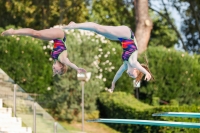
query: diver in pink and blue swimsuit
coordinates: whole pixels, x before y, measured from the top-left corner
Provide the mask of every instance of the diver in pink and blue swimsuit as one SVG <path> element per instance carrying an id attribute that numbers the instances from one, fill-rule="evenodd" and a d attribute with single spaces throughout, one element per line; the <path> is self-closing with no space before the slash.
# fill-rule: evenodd
<path id="1" fill-rule="evenodd" d="M 109 26 L 101 25 L 91 22 L 79 23 L 71 22 L 66 26 L 62 28 L 65 29 L 80 29 L 92 31 L 105 37 L 111 40 L 116 40 L 120 41 L 122 46 L 123 52 L 122 57 L 123 63 L 119 69 L 116 73 L 114 77 L 112 82 L 111 89 L 108 89 L 109 92 L 112 93 L 115 87 L 115 85 L 116 81 L 120 78 L 124 71 L 127 71 L 127 73 L 131 78 L 135 78 L 137 83 L 138 82 L 142 79 L 143 75 L 145 75 L 145 77 L 144 79 L 148 81 L 152 78 L 152 76 L 148 68 L 149 67 L 144 66 L 137 61 L 138 50 L 137 49 L 137 43 L 133 33 L 128 26 Z"/>
<path id="2" fill-rule="evenodd" d="M 85 73 L 86 71 L 82 68 L 77 67 L 74 63 L 70 62 L 67 55 L 66 40 L 66 36 L 63 30 L 59 28 L 55 28 L 40 30 L 36 30 L 28 28 L 17 29 L 19 30 L 10 29 L 5 31 L 0 34 L 4 36 L 15 35 L 20 35 L 29 36 L 43 40 L 49 41 L 53 40 L 54 42 L 53 51 L 52 49 L 51 56 L 54 61 L 53 66 L 52 64 L 53 75 L 59 74 L 61 75 L 67 71 L 67 67 L 65 66 L 68 66 L 74 69 L 79 73 Z"/>

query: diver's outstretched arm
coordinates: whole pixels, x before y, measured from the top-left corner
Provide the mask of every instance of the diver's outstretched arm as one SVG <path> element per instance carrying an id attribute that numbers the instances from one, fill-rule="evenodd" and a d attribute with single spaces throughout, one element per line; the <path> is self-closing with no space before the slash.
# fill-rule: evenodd
<path id="1" fill-rule="evenodd" d="M 123 63 L 116 73 L 113 79 L 111 86 L 111 88 L 106 91 L 109 91 L 111 94 L 114 90 L 116 81 L 120 78 L 125 70 L 127 70 L 127 67 L 125 63 Z"/>
<path id="2" fill-rule="evenodd" d="M 81 68 L 78 67 L 67 58 L 67 52 L 63 52 L 60 56 L 60 58 L 59 58 L 61 63 L 62 63 L 74 69 L 79 73 L 84 73 L 87 71 L 85 69 Z"/>

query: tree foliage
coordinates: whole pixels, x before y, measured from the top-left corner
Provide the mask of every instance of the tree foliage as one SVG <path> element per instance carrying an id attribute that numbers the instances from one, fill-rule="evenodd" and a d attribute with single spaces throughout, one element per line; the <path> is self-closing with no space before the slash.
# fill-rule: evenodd
<path id="1" fill-rule="evenodd" d="M 87 19 L 88 13 L 87 4 L 85 0 L 73 1 L 75 0 L 47 0 L 43 1 L 39 0 L 28 0 L 30 1 L 24 0 L 20 1 L 18 0 L 14 0 L 10 1 L 2 0 L 4 1 L 0 1 L 0 8 L 2 9 L 0 13 L 0 17 L 4 19 L 0 19 L 0 27 L 4 27 L 8 25 L 13 25 L 23 27 L 30 27 L 36 29 L 42 29 L 51 27 L 57 24 L 67 24 L 71 21 L 79 22 L 83 22 Z"/>
<path id="2" fill-rule="evenodd" d="M 199 54 L 199 49 L 200 49 L 199 45 L 200 41 L 200 36 L 199 34 L 200 30 L 200 26 L 199 21 L 200 17 L 199 13 L 200 3 L 198 0 L 192 0 L 194 1 L 188 0 L 168 0 L 166 1 L 162 0 L 158 2 L 156 2 L 157 4 L 155 7 L 155 2 L 154 0 L 150 0 L 150 9 L 156 12 L 160 16 L 167 21 L 171 28 L 176 34 L 180 42 L 179 43 L 179 47 L 185 50 L 185 51 L 192 52 Z M 182 23 L 179 24 L 180 28 L 180 31 L 177 27 L 173 21 L 172 16 L 172 12 L 176 12 L 174 11 L 178 12 L 173 16 L 177 17 L 176 16 L 178 17 L 173 19 L 177 19 L 175 20 Z"/>
<path id="3" fill-rule="evenodd" d="M 114 0 L 93 0 L 92 2 L 92 6 L 91 15 L 89 20 L 100 24 L 116 26 L 122 25 L 126 25 L 130 27 L 131 29 L 135 29 L 134 19 L 134 15 L 133 4 L 131 3 L 126 3 L 125 1 L 121 0 L 116 1 Z"/>
<path id="4" fill-rule="evenodd" d="M 186 0 L 182 0 L 181 2 L 187 3 L 188 6 L 187 7 L 183 13 L 182 11 L 184 18 L 183 23 L 181 29 L 183 33 L 185 36 L 187 44 L 187 50 L 195 53 L 200 54 L 200 16 L 199 12 L 200 8 L 200 1 L 198 0 L 192 0 L 194 1 Z"/>
<path id="5" fill-rule="evenodd" d="M 151 37 L 149 42 L 149 46 L 158 46 L 162 45 L 168 48 L 173 47 L 177 42 L 178 44 L 178 38 L 175 31 L 172 29 L 170 25 L 169 25 L 167 20 L 162 18 L 161 16 L 155 15 L 157 14 L 153 12 L 152 11 L 151 16 L 153 23 L 153 28 L 151 33 Z"/>

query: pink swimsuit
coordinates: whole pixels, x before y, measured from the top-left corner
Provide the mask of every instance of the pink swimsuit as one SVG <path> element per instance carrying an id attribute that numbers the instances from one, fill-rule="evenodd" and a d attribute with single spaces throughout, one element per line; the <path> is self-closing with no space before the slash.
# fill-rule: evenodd
<path id="1" fill-rule="evenodd" d="M 134 41 L 134 35 L 132 31 L 131 32 L 131 39 L 128 39 L 118 38 L 120 41 L 122 45 L 123 50 L 122 59 L 124 61 L 128 61 L 129 58 L 133 52 L 137 50 L 137 47 Z"/>
<path id="2" fill-rule="evenodd" d="M 67 50 L 65 42 L 66 42 L 66 38 L 65 36 L 62 40 L 60 39 L 56 39 L 52 40 L 54 41 L 53 49 L 51 53 L 51 57 L 55 60 L 58 60 L 59 55 L 64 51 Z"/>

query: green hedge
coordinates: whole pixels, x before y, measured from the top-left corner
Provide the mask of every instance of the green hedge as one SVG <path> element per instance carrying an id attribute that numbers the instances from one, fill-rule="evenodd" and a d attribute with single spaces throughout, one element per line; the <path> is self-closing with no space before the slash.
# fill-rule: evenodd
<path id="1" fill-rule="evenodd" d="M 10 36 L 6 37 L 0 36 L 0 68 L 1 68 L 18 84 L 29 93 L 37 93 L 42 94 L 47 93 L 47 88 L 52 86 L 53 82 L 52 77 L 52 68 L 51 61 L 49 61 L 49 52 L 51 51 L 44 51 L 42 47 L 46 44 L 44 42 L 38 39 L 34 39 L 30 37 L 18 36 Z M 0 29 L 0 34 L 3 30 L 5 29 Z"/>
<path id="2" fill-rule="evenodd" d="M 149 47 L 146 53 L 149 60 L 149 66 L 155 78 L 155 82 L 148 83 L 144 81 L 143 82 L 141 87 L 140 90 L 141 93 L 146 95 L 145 99 L 148 103 L 152 102 L 150 101 L 152 97 L 158 97 L 162 100 L 169 102 L 173 99 L 177 100 L 180 104 L 180 105 L 185 104 L 198 104 L 199 106 L 199 100 L 200 74 L 200 68 L 199 70 L 200 62 L 200 56 L 198 55 L 189 55 L 188 53 L 184 52 L 177 51 L 173 49 L 169 49 L 162 47 Z M 143 55 L 138 59 L 142 62 L 143 62 Z"/>
<path id="3" fill-rule="evenodd" d="M 198 119 L 190 118 L 184 118 L 164 117 L 152 117 L 153 112 L 154 113 L 163 112 L 199 112 L 199 108 L 196 106 L 161 106 L 156 107 L 150 106 L 141 102 L 136 99 L 130 94 L 122 92 L 116 92 L 112 94 L 105 93 L 101 93 L 101 94 L 98 101 L 100 113 L 100 118 L 108 118 L 129 119 L 150 120 L 159 120 L 172 121 L 195 122 L 199 122 L 199 120 Z M 169 127 L 165 127 L 136 125 L 116 124 L 107 124 L 120 132 L 127 133 L 172 133 L 176 132 L 175 133 L 179 132 L 182 128 Z M 196 129 L 189 129 L 183 128 L 184 132 L 191 133 L 196 133 L 200 130 Z"/>

